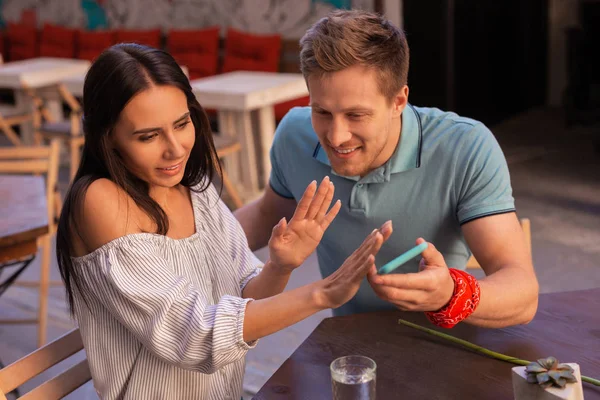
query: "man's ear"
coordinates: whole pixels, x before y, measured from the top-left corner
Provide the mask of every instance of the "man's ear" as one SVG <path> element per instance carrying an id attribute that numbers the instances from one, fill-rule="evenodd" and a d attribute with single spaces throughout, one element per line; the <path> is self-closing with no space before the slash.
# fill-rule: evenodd
<path id="1" fill-rule="evenodd" d="M 393 111 L 394 117 L 400 117 L 402 113 L 408 102 L 409 87 L 405 84 L 395 96 L 393 100 Z"/>

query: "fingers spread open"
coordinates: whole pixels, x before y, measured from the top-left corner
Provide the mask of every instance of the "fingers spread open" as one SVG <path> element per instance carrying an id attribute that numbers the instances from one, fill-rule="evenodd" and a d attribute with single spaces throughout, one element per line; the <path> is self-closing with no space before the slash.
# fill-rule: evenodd
<path id="1" fill-rule="evenodd" d="M 330 198 L 328 204 L 323 204 L 325 203 L 329 193 L 333 188 L 328 176 L 326 176 L 321 183 L 318 188 L 315 195 L 312 200 L 310 204 L 307 212 L 305 218 L 308 219 L 313 219 L 317 216 L 320 211 L 322 206 L 324 206 L 326 211 L 327 210 L 333 196 L 332 194 Z"/>
<path id="2" fill-rule="evenodd" d="M 316 185 L 317 187 L 316 181 L 312 181 L 308 186 L 305 191 L 297 206 L 293 216 L 294 219 L 304 219 L 314 196 L 316 191 Z"/>
<path id="3" fill-rule="evenodd" d="M 339 212 L 341 208 L 341 201 L 337 200 L 326 215 L 324 217 L 321 221 L 321 227 L 325 230 L 326 230 L 335 218 Z"/>

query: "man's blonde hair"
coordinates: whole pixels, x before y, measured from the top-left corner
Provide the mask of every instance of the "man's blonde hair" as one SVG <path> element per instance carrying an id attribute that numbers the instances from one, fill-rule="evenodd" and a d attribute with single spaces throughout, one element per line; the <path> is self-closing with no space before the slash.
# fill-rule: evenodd
<path id="1" fill-rule="evenodd" d="M 405 35 L 403 31 L 378 14 L 359 10 L 336 10 L 314 24 L 300 40 L 300 66 L 305 79 L 314 75 L 321 76 L 325 74 L 339 71 L 355 65 L 360 65 L 374 69 L 377 73 L 380 91 L 390 102 L 407 82 L 409 59 L 409 50 Z"/>

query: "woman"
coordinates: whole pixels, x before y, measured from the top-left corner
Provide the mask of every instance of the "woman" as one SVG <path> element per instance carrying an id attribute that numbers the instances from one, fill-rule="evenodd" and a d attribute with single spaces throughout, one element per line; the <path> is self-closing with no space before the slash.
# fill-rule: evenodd
<path id="1" fill-rule="evenodd" d="M 293 324 L 322 309 L 338 307 L 350 299 L 373 264 L 374 257 L 392 230 L 389 223 L 372 233 L 335 274 L 323 280 L 282 294 L 291 273 L 314 249 L 341 206 L 338 202 L 330 209 L 334 188 L 326 177 L 317 189 L 316 181 L 309 185 L 291 221 L 282 220 L 274 229 L 269 245 L 270 257 L 263 267 L 248 248 L 244 233 L 210 182 L 218 164 L 208 120 L 193 94 L 187 79 L 172 57 L 163 51 L 132 44 L 119 44 L 105 51 L 92 65 L 85 80 L 83 101 L 85 142 L 81 164 L 64 204 L 57 235 L 57 255 L 71 310 L 79 324 L 96 390 L 102 399 L 239 399 L 241 395 L 245 354 L 259 339 Z"/>

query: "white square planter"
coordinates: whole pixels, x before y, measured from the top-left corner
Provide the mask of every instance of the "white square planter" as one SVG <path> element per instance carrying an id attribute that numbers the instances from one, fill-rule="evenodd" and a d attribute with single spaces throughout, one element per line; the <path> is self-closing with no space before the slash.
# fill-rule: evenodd
<path id="1" fill-rule="evenodd" d="M 526 377 L 525 366 L 512 367 L 512 380 L 514 396 L 514 400 L 584 400 L 583 393 L 580 369 L 578 364 L 574 363 L 567 363 L 574 371 L 577 382 L 573 383 L 567 383 L 565 388 L 550 387 L 545 389 L 537 384 L 528 383 Z"/>

